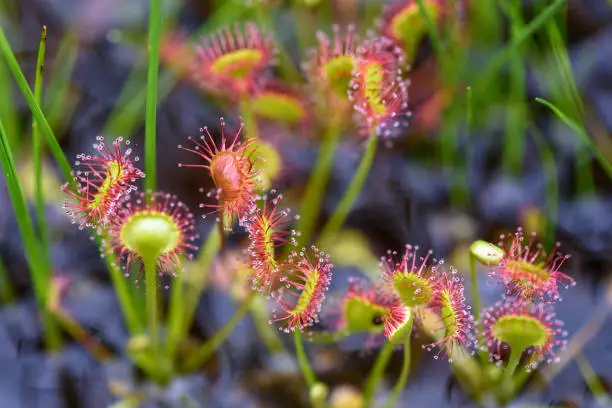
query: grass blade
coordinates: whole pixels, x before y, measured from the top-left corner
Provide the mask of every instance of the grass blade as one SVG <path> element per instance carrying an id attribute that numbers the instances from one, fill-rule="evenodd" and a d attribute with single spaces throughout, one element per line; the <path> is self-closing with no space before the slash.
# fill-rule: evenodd
<path id="1" fill-rule="evenodd" d="M 33 114 L 35 120 L 46 139 L 46 143 L 54 157 L 65 179 L 74 187 L 76 182 L 72 176 L 72 169 L 70 163 L 64 154 L 56 138 L 39 105 L 36 100 L 13 52 L 1 26 L 0 27 L 0 52 L 4 57 L 8 66 Z"/>
<path id="2" fill-rule="evenodd" d="M 536 97 L 535 100 L 549 108 L 558 118 L 573 130 L 579 136 L 583 143 L 588 146 L 595 155 L 600 164 L 609 177 L 612 179 L 612 165 L 589 136 L 584 127 L 576 122 L 576 121 L 570 118 L 553 104 L 545 99 Z"/>
<path id="3" fill-rule="evenodd" d="M 34 172 L 35 200 L 35 205 L 39 239 L 41 240 L 42 257 L 47 274 L 51 272 L 52 266 L 50 256 L 50 245 L 46 217 L 42 167 L 42 163 L 44 151 L 44 146 L 42 142 L 38 124 L 35 118 L 32 123 L 33 162 Z M 34 87 L 34 94 L 36 102 L 40 107 L 42 97 L 44 64 L 46 48 L 47 27 L 43 25 L 42 29 L 37 59 L 35 80 Z"/>
<path id="4" fill-rule="evenodd" d="M 156 123 L 159 62 L 159 56 L 161 33 L 162 19 L 161 0 L 150 0 L 150 5 L 148 47 L 149 52 L 148 59 L 147 91 L 146 106 L 145 131 L 145 171 L 146 175 L 145 182 L 146 190 L 156 191 Z"/>
<path id="5" fill-rule="evenodd" d="M 34 288 L 34 293 L 41 310 L 45 310 L 49 277 L 40 256 L 40 245 L 36 238 L 34 227 L 28 209 L 25 198 L 18 176 L 14 160 L 2 122 L 0 120 L 0 163 L 3 169 L 8 191 L 24 246 L 26 259 L 29 267 Z M 43 321 L 45 332 L 45 339 L 48 347 L 53 350 L 60 348 L 61 338 L 57 327 L 46 310 L 43 316 Z"/>

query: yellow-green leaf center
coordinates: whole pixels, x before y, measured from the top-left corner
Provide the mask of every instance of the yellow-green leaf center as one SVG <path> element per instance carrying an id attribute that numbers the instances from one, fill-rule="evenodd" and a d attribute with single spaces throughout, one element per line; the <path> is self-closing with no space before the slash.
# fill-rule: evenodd
<path id="1" fill-rule="evenodd" d="M 176 249 L 180 238 L 180 230 L 175 221 L 165 213 L 157 212 L 142 211 L 134 214 L 128 218 L 121 229 L 120 236 L 121 242 L 125 245 L 127 249 L 139 255 L 144 259 L 156 259 L 161 255 L 168 253 Z"/>
<path id="2" fill-rule="evenodd" d="M 261 63 L 263 56 L 259 50 L 249 49 L 240 49 L 220 56 L 211 64 L 211 70 L 218 75 L 226 75 L 236 79 L 243 79 L 254 72 L 252 71 Z"/>

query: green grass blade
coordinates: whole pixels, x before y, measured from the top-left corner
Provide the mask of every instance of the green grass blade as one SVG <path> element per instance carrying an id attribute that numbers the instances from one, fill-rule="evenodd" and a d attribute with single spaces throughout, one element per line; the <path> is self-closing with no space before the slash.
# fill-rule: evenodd
<path id="1" fill-rule="evenodd" d="M 147 86 L 145 129 L 145 171 L 146 175 L 145 182 L 146 190 L 156 191 L 156 123 L 159 63 L 159 56 L 161 35 L 162 19 L 161 0 L 150 0 L 150 7 L 148 43 L 148 63 Z"/>
<path id="2" fill-rule="evenodd" d="M 430 38 L 432 46 L 440 62 L 442 63 L 444 58 L 444 49 L 442 41 L 438 32 L 438 30 L 427 9 L 424 5 L 422 0 L 416 0 L 420 12 L 425 20 Z"/>
<path id="3" fill-rule="evenodd" d="M 31 110 L 35 120 L 46 139 L 46 143 L 54 157 L 65 179 L 74 187 L 75 181 L 71 174 L 72 169 L 70 164 L 57 141 L 53 132 L 33 94 L 5 35 L 4 30 L 0 26 L 0 51 L 3 55 L 15 80 Z"/>
<path id="4" fill-rule="evenodd" d="M 523 28 L 510 42 L 505 48 L 497 53 L 482 70 L 479 70 L 478 76 L 479 80 L 474 84 L 474 88 L 480 90 L 488 84 L 490 77 L 493 73 L 498 72 L 501 68 L 513 54 L 514 50 L 533 35 L 538 30 L 551 18 L 555 15 L 558 11 L 568 0 L 555 0 Z"/>
<path id="5" fill-rule="evenodd" d="M 42 163 L 44 151 L 44 146 L 42 142 L 38 124 L 34 119 L 32 123 L 33 159 L 34 175 L 35 197 L 35 205 L 39 238 L 41 243 L 42 257 L 46 269 L 50 272 L 52 268 L 50 256 L 50 242 L 46 219 Z M 34 92 L 36 102 L 40 107 L 42 97 L 44 64 L 45 58 L 46 47 L 47 27 L 43 25 L 42 29 L 37 59 Z"/>
<path id="6" fill-rule="evenodd" d="M 14 289 L 9 275 L 8 270 L 1 256 L 0 259 L 0 304 L 9 304 L 15 301 L 16 298 Z"/>
<path id="7" fill-rule="evenodd" d="M 7 65 L 0 58 L 0 118 L 5 123 L 5 127 L 10 145 L 15 155 L 19 155 L 20 147 L 20 141 L 17 136 L 17 135 L 21 134 L 19 119 L 19 115 L 16 108 L 10 76 Z"/>
<path id="8" fill-rule="evenodd" d="M 522 170 L 524 151 L 527 115 L 526 102 L 527 97 L 526 92 L 526 74 L 524 65 L 525 57 L 525 44 L 513 48 L 510 59 L 510 73 L 509 84 L 508 105 L 506 112 L 506 133 L 504 141 L 503 166 L 506 172 L 513 174 L 519 174 Z M 514 39 L 519 35 L 524 25 L 523 18 L 521 12 L 522 5 L 512 0 L 506 2 L 507 12 L 511 26 L 511 38 Z"/>
<path id="9" fill-rule="evenodd" d="M 547 215 L 544 239 L 544 246 L 548 251 L 552 250 L 555 243 L 555 233 L 558 215 L 559 184 L 555 159 L 553 151 L 545 139 L 537 128 L 532 127 L 530 134 L 532 135 L 538 149 L 542 165 L 546 178 L 546 184 L 545 188 L 546 194 L 546 199 L 544 209 L 545 214 Z"/>
<path id="10" fill-rule="evenodd" d="M 2 122 L 0 120 L 0 161 L 4 174 L 10 199 L 12 204 L 25 251 L 26 259 L 30 270 L 35 296 L 42 310 L 46 309 L 47 289 L 50 278 L 40 257 L 40 245 L 36 238 L 34 227 L 28 209 L 25 198 L 18 176 L 14 160 Z M 44 312 L 43 321 L 47 345 L 52 349 L 58 349 L 61 343 L 61 338 L 57 326 L 48 314 Z"/>
<path id="11" fill-rule="evenodd" d="M 51 70 L 47 70 L 47 84 L 41 107 L 46 114 L 49 123 L 52 129 L 55 129 L 56 134 L 61 135 L 71 119 L 79 99 L 71 86 L 71 78 L 75 65 L 78 52 L 78 39 L 75 33 L 67 32 L 62 38 Z"/>
<path id="12" fill-rule="evenodd" d="M 569 127 L 578 135 L 583 143 L 590 148 L 590 149 L 595 155 L 600 164 L 609 177 L 612 178 L 612 165 L 589 136 L 586 130 L 582 125 L 571 119 L 564 113 L 558 109 L 555 105 L 545 99 L 537 97 L 535 100 L 549 108 L 559 119 Z"/>

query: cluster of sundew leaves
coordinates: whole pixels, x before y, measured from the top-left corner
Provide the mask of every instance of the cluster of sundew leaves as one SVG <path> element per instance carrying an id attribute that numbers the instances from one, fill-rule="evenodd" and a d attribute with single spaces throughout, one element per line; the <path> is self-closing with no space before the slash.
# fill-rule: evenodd
<path id="1" fill-rule="evenodd" d="M 130 142 L 117 137 L 112 143 L 110 147 L 106 145 L 103 137 L 97 137 L 93 154 L 79 154 L 74 165 L 74 185 L 66 184 L 61 188 L 70 196 L 63 204 L 67 214 L 80 228 L 89 227 L 94 235 L 102 236 L 101 249 L 103 256 L 109 255 L 113 256 L 112 264 L 123 267 L 127 277 L 135 267 L 138 271 L 138 276 L 142 276 L 143 257 L 153 254 L 160 273 L 165 271 L 175 274 L 182 256 L 190 258 L 197 248 L 193 242 L 199 237 L 195 232 L 194 217 L 186 206 L 173 195 L 162 193 L 137 193 L 136 181 L 145 177 L 145 173 L 134 165 L 139 159 L 134 157 Z"/>
<path id="2" fill-rule="evenodd" d="M 261 191 L 256 181 L 261 170 L 256 170 L 253 164 L 257 151 L 247 149 L 255 139 L 240 140 L 242 125 L 228 144 L 224 122 L 221 118 L 221 142 L 217 143 L 208 128 L 202 128 L 203 134 L 199 140 L 188 137 L 194 147 L 179 145 L 179 149 L 196 155 L 203 162 L 187 164 L 181 163 L 179 167 L 192 167 L 204 169 L 211 177 L 215 185 L 214 193 L 208 196 L 216 198 L 216 204 L 202 206 L 212 207 L 211 213 L 221 213 L 218 222 L 224 222 L 225 230 L 232 231 L 236 219 L 249 235 L 248 258 L 252 271 L 248 278 L 252 290 L 259 291 L 275 299 L 278 308 L 273 312 L 272 321 L 279 323 L 281 329 L 287 331 L 300 330 L 315 323 L 331 279 L 333 266 L 329 261 L 329 256 L 314 246 L 284 255 L 280 249 L 288 245 L 295 245 L 298 232 L 290 229 L 292 221 L 289 209 L 280 207 L 283 196 L 273 189 L 267 193 Z"/>
<path id="3" fill-rule="evenodd" d="M 550 362 L 558 361 L 557 353 L 565 347 L 567 342 L 564 338 L 569 334 L 563 328 L 563 322 L 557 319 L 554 310 L 554 303 L 562 300 L 559 291 L 559 286 L 567 287 L 575 285 L 575 280 L 559 271 L 569 257 L 559 253 L 559 242 L 548 255 L 533 232 L 528 240 L 520 226 L 514 234 L 502 235 L 497 247 L 490 244 L 489 253 L 483 253 L 483 258 L 495 259 L 495 262 L 489 273 L 491 283 L 504 285 L 504 298 L 493 306 L 483 311 L 481 326 L 481 349 L 488 351 L 491 360 L 501 365 L 506 352 L 522 353 L 526 361 L 526 370 L 534 370 L 541 361 Z"/>
<path id="4" fill-rule="evenodd" d="M 501 248 L 490 243 L 478 259 L 495 260 L 490 272 L 491 283 L 503 285 L 505 292 L 502 300 L 481 312 L 481 320 L 476 324 L 471 308 L 465 299 L 463 278 L 454 267 L 443 268 L 443 261 L 434 259 L 430 250 L 423 256 L 418 256 L 418 247 L 407 245 L 404 252 L 388 251 L 387 255 L 381 258 L 379 278 L 372 282 L 350 278 L 348 291 L 341 298 L 330 301 L 328 316 L 332 321 L 331 328 L 343 334 L 363 332 L 384 334 L 393 343 L 396 331 L 404 330 L 401 313 L 396 313 L 393 325 L 384 320 L 401 309 L 395 309 L 399 305 L 414 311 L 417 323 L 421 323 L 436 340 L 422 347 L 430 351 L 437 350 L 433 357 L 445 356 L 450 359 L 472 355 L 479 348 L 488 352 L 491 360 L 501 365 L 507 351 L 514 348 L 527 357 L 526 368 L 531 371 L 541 362 L 557 362 L 557 354 L 566 344 L 567 331 L 563 329 L 563 323 L 555 317 L 551 303 L 561 300 L 558 289 L 559 284 L 565 287 L 575 284 L 574 280 L 558 270 L 569 256 L 558 254 L 558 243 L 551 254 L 547 254 L 533 236 L 528 242 L 520 228 L 504 242 L 500 242 Z M 403 323 L 412 324 L 412 320 L 405 319 Z M 482 327 L 478 333 L 475 327 Z"/>
<path id="5" fill-rule="evenodd" d="M 382 334 L 393 344 L 403 344 L 406 335 L 411 331 L 414 323 L 424 325 L 431 315 L 435 316 L 433 330 L 437 340 L 423 347 L 429 350 L 436 348 L 440 351 L 435 356 L 452 354 L 456 348 L 474 349 L 473 318 L 470 308 L 465 302 L 463 283 L 454 268 L 447 270 L 442 267 L 444 261 L 433 258 L 432 251 L 427 251 L 425 256 L 420 256 L 418 246 L 406 245 L 405 250 L 400 254 L 396 251 L 388 251 L 387 255 L 381 258 L 379 278 L 370 282 L 364 279 L 350 278 L 348 291 L 338 300 L 333 298 L 329 303 L 330 308 L 327 313 L 333 329 L 344 334 L 366 332 L 376 336 Z M 375 344 L 375 339 L 369 339 L 368 343 Z"/>
<path id="6" fill-rule="evenodd" d="M 318 112 L 319 119 L 344 123 L 350 123 L 353 110 L 356 123 L 364 135 L 379 135 L 386 140 L 396 134 L 395 129 L 404 127 L 410 114 L 408 110 L 408 81 L 403 76 L 403 72 L 408 69 L 407 60 L 400 41 L 387 35 L 380 30 L 370 30 L 367 39 L 360 41 L 353 25 L 342 28 L 332 25 L 332 39 L 321 31 L 317 33 L 317 47 L 311 51 L 302 64 L 305 81 L 309 86 L 305 86 L 302 80 L 292 83 L 274 76 L 270 68 L 275 65 L 276 46 L 271 34 L 260 29 L 254 23 L 246 22 L 227 27 L 201 40 L 199 45 L 190 45 L 170 34 L 164 42 L 162 61 L 181 72 L 206 92 L 211 92 L 230 102 L 247 102 L 257 116 L 277 122 L 291 124 L 307 124 L 312 112 Z"/>

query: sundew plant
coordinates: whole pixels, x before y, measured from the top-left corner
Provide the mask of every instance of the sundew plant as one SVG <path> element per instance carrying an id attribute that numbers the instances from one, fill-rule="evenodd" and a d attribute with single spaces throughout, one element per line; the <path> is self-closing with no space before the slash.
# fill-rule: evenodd
<path id="1" fill-rule="evenodd" d="M 104 18 L 119 18 L 128 6 L 89 0 L 73 23 L 42 22 L 38 45 L 16 24 L 34 12 L 16 0 L 0 10 L 0 155 L 3 177 L 0 187 L 0 220 L 15 219 L 17 235 L 0 223 L 0 300 L 8 311 L 34 296 L 40 340 L 36 353 L 46 361 L 64 361 L 67 350 L 79 349 L 101 376 L 104 400 L 87 395 L 71 406 L 62 392 L 39 406 L 128 407 L 280 406 L 355 407 L 555 405 L 568 406 L 610 406 L 606 389 L 612 374 L 592 367 L 591 338 L 606 336 L 602 329 L 610 304 L 606 279 L 599 276 L 593 290 L 596 308 L 580 311 L 579 326 L 564 324 L 565 309 L 594 278 L 583 271 L 589 247 L 567 231 L 560 202 L 580 203 L 609 194 L 612 171 L 608 138 L 595 123 L 575 78 L 568 43 L 572 1 L 393 0 L 389 1 L 150 1 L 132 27 L 104 28 Z M 74 80 L 90 39 L 103 33 L 103 41 L 132 56 L 130 72 L 100 125 L 88 135 L 73 129 L 86 118 Z M 122 339 L 111 344 L 104 330 L 94 328 L 71 301 L 87 283 L 110 286 Z M 5 255 L 4 240 L 18 240 L 30 279 L 25 288 L 16 288 L 14 258 Z M 577 363 L 582 394 L 576 397 L 555 386 L 557 375 Z M 101 264 L 104 276 L 91 280 L 87 265 L 65 274 L 62 262 L 78 258 Z M 597 220 L 604 232 L 587 231 L 585 240 L 601 239 L 603 258 L 609 262 L 612 245 L 602 237 L 612 215 L 604 211 Z M 20 49 L 37 47 L 34 65 Z M 206 121 L 190 104 L 196 100 L 208 112 Z M 66 233 L 78 236 L 78 244 L 61 241 Z M 104 89 L 109 78 L 97 75 L 93 81 Z M 177 89 L 189 91 L 189 98 L 173 97 Z"/>

